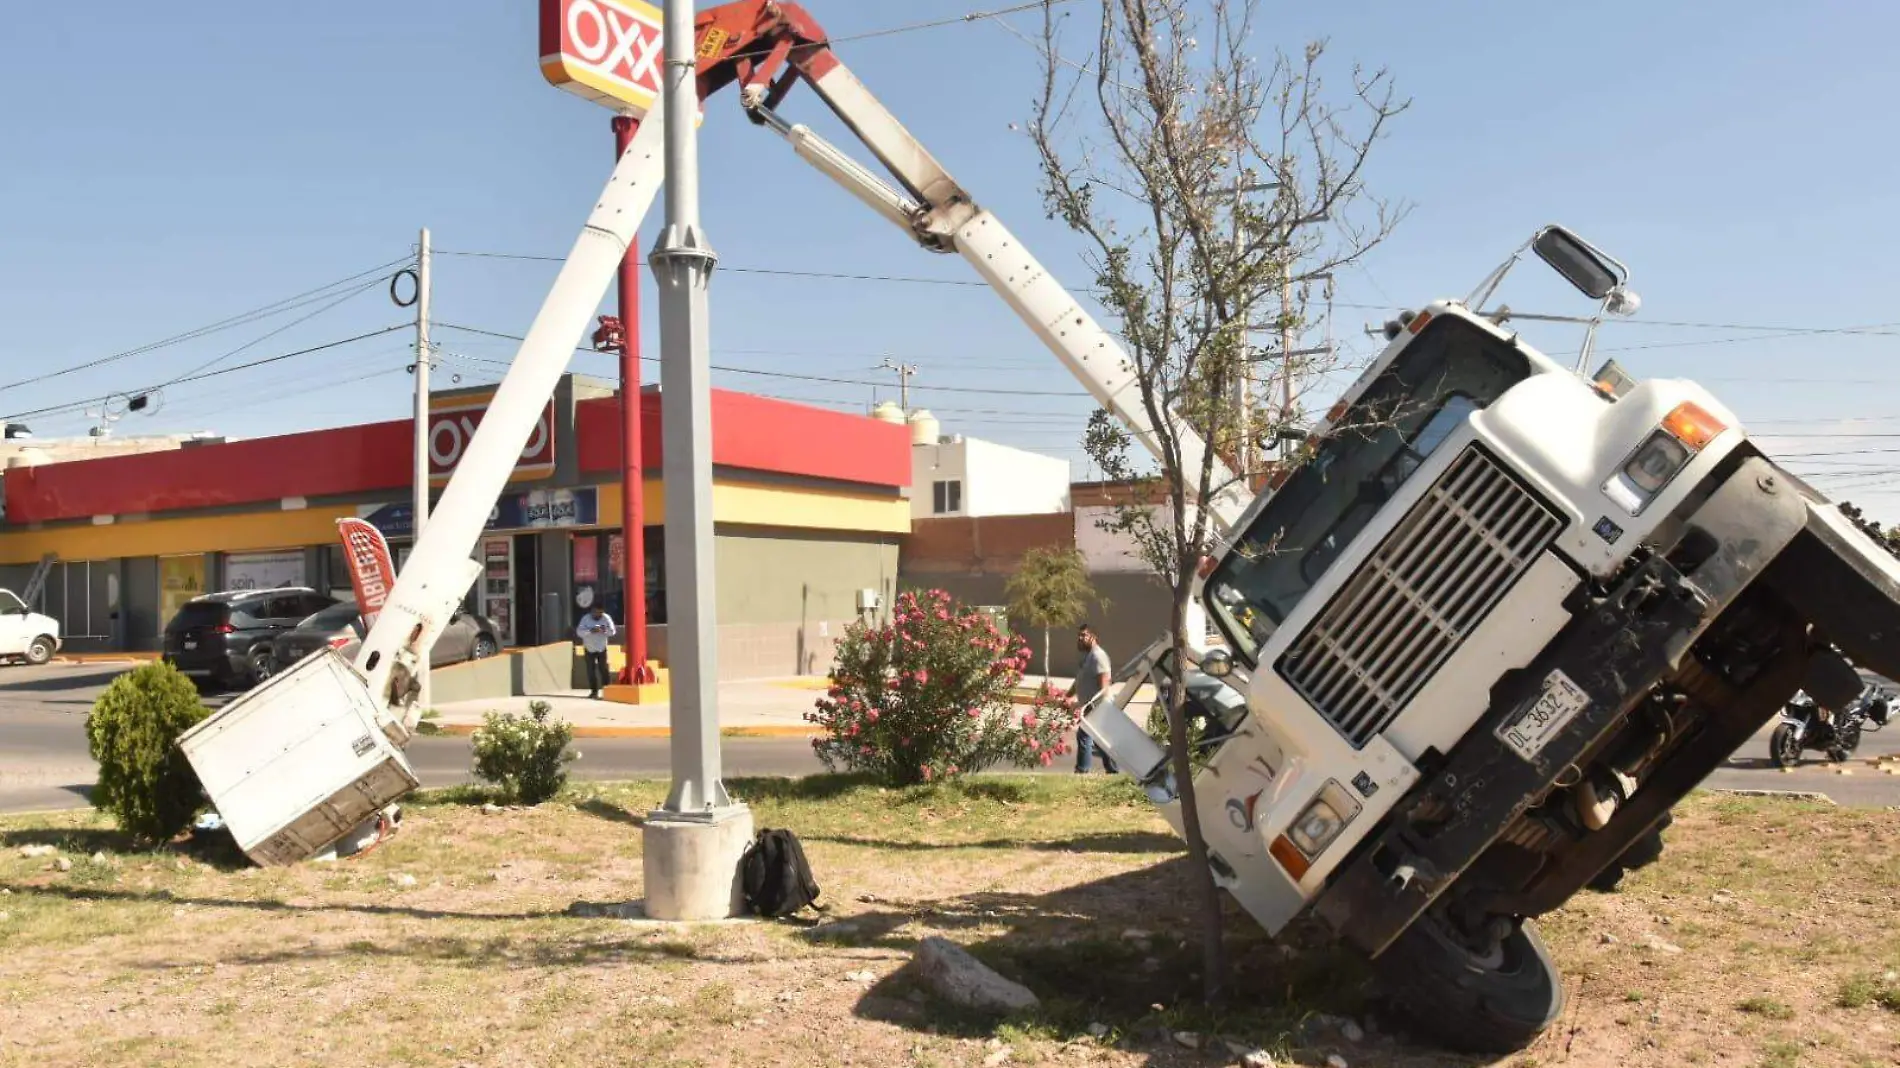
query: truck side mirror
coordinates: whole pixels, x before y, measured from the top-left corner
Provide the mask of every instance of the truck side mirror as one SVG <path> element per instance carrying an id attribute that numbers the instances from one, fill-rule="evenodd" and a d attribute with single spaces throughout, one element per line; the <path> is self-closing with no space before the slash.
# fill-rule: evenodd
<path id="1" fill-rule="evenodd" d="M 1551 225 L 1539 232 L 1532 242 L 1533 252 L 1587 297 L 1593 300 L 1602 300 L 1623 282 L 1623 272 L 1612 266 L 1612 261 L 1575 234 L 1560 226 Z"/>

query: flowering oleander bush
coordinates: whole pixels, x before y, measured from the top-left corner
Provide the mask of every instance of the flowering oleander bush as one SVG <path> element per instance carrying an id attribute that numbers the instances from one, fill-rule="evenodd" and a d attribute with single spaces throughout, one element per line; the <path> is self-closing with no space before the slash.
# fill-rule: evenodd
<path id="1" fill-rule="evenodd" d="M 1049 764 L 1069 750 L 1065 736 L 1077 719 L 1071 700 L 1045 684 L 1025 707 L 1010 700 L 1031 655 L 1027 643 L 1000 632 L 990 616 L 957 603 L 941 590 L 900 595 L 888 626 L 854 622 L 839 641 L 829 689 L 806 718 L 825 730 L 812 744 L 827 768 L 871 772 L 894 786 L 949 779 L 1005 762 Z"/>
<path id="2" fill-rule="evenodd" d="M 485 713 L 483 726 L 475 731 L 471 739 L 476 776 L 496 786 L 507 801 L 535 806 L 556 796 L 567 782 L 566 765 L 580 755 L 566 749 L 572 738 L 572 726 L 563 721 L 550 719 L 551 705 L 544 701 L 530 702 L 530 716 Z"/>

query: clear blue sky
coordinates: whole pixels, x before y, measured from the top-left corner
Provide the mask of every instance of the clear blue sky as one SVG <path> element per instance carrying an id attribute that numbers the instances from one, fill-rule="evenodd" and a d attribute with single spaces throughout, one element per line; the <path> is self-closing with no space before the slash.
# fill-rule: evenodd
<path id="1" fill-rule="evenodd" d="M 1817 454 L 1796 467 L 1885 520 L 1900 519 L 1900 386 L 1889 355 L 1900 321 L 1890 264 L 1900 163 L 1888 111 L 1900 88 L 1891 53 L 1900 7 L 1829 4 L 1803 12 L 1755 0 L 1713 8 L 1616 1 L 1582 8 L 1524 4 L 1268 4 L 1262 51 L 1329 36 L 1339 83 L 1353 62 L 1389 66 L 1414 103 L 1373 158 L 1372 187 L 1414 208 L 1394 238 L 1340 284 L 1339 302 L 1389 308 L 1462 293 L 1541 222 L 1563 220 L 1626 260 L 1645 305 L 1635 322 L 1608 327 L 1601 343 L 1640 376 L 1694 376 L 1712 387 L 1783 455 Z M 11 11 L 0 86 L 6 117 L 0 201 L 0 384 L 120 352 L 331 282 L 403 255 L 426 224 L 440 249 L 559 255 L 567 249 L 612 161 L 607 112 L 544 84 L 536 66 L 536 5 L 531 0 L 280 5 L 37 4 Z M 1085 401 L 1010 391 L 1068 391 L 1074 384 L 1002 304 L 979 287 L 813 279 L 725 271 L 713 288 L 715 362 L 724 365 L 894 383 L 874 366 L 886 355 L 920 365 L 915 397 L 953 430 L 1075 457 Z M 1008 125 L 1026 117 L 1037 74 L 1036 54 L 999 27 L 981 21 L 842 44 L 841 55 L 973 192 L 1016 230 L 1060 277 L 1087 282 L 1069 237 L 1043 218 L 1030 145 Z M 721 98 L 711 105 L 702 140 L 705 221 L 724 266 L 970 279 L 960 260 L 928 256 L 825 182 Z M 117 434 L 204 429 L 239 437 L 397 417 L 407 408 L 407 335 L 397 334 L 169 389 L 162 412 L 121 420 Z M 323 305 L 314 306 L 35 385 L 0 389 L 0 416 L 65 404 L 174 378 Z M 512 333 L 524 329 L 552 277 L 553 264 L 442 256 L 436 278 L 437 319 Z M 228 365 L 335 340 L 404 320 L 376 287 L 226 360 Z M 838 37 L 962 13 L 971 0 L 813 0 L 808 6 Z M 491 380 L 511 345 L 442 329 L 443 376 Z M 720 384 L 861 410 L 873 389 L 727 374 Z M 74 411 L 25 419 L 42 436 L 83 432 L 93 420 Z M 1335 331 L 1364 351 L 1363 326 L 1383 311 L 1340 308 Z M 1836 328 L 1885 324 L 1878 332 L 1775 335 L 1755 327 Z M 608 358 L 581 356 L 577 370 L 610 374 Z M 1725 329 L 1646 325 L 1646 319 L 1736 325 Z M 797 94 L 785 110 L 809 119 L 816 101 Z M 946 385 L 995 389 L 993 394 L 935 392 Z M 1532 335 L 1559 352 L 1570 336 Z"/>

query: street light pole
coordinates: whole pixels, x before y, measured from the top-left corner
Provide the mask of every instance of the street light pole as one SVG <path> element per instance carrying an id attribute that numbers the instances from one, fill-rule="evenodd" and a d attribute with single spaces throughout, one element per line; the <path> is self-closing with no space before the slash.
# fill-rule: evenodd
<path id="1" fill-rule="evenodd" d="M 744 910 L 738 875 L 739 861 L 752 835 L 750 811 L 730 798 L 722 781 L 717 684 L 713 512 L 712 507 L 708 285 L 717 259 L 701 230 L 698 205 L 696 68 L 692 0 L 666 0 L 663 23 L 666 223 L 651 259 L 660 299 L 663 459 L 669 668 L 672 674 L 671 735 L 671 788 L 662 808 L 651 814 L 643 829 L 647 915 L 668 921 L 726 918 Z"/>

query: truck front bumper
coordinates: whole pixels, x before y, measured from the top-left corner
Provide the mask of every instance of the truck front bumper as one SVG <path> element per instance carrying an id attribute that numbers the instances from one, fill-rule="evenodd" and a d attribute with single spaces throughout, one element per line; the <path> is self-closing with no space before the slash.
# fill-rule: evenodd
<path id="1" fill-rule="evenodd" d="M 1344 939 L 1372 957 L 1382 952 L 1486 851 L 1498 837 L 1620 722 L 1657 682 L 1670 674 L 1700 635 L 1804 528 L 1806 504 L 1767 461 L 1752 457 L 1742 461 L 1688 518 L 1683 539 L 1707 537 L 1714 547 L 1683 572 L 1662 551 L 1628 573 L 1608 595 L 1585 606 L 1552 644 L 1527 668 L 1499 680 L 1485 716 L 1398 807 L 1380 832 L 1361 843 L 1316 902 L 1317 913 Z M 1492 911 L 1534 915 L 1558 906 L 1651 826 L 1765 721 L 1779 701 L 1769 707 L 1725 709 L 1679 747 L 1606 826 L 1572 848 L 1537 882 L 1538 899 L 1492 902 Z M 1529 760 L 1500 738 L 1500 726 L 1517 722 L 1559 670 L 1584 692 L 1588 703 Z"/>

